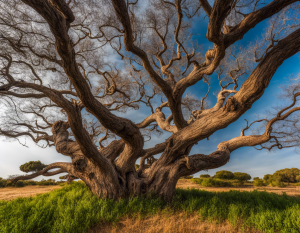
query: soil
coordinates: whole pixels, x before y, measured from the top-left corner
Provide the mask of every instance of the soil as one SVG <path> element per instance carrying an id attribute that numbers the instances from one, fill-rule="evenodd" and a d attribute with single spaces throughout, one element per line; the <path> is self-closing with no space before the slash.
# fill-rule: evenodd
<path id="1" fill-rule="evenodd" d="M 38 194 L 42 194 L 62 187 L 58 185 L 54 186 L 33 186 L 17 187 L 19 188 L 14 187 L 10 187 L 0 188 L 0 200 L 6 200 L 6 201 L 14 199 L 21 197 L 28 197 L 35 196 Z"/>

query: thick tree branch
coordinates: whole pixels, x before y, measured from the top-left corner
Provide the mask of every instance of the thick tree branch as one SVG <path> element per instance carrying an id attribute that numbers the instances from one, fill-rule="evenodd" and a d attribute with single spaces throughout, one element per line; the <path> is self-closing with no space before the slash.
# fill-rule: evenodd
<path id="1" fill-rule="evenodd" d="M 245 34 L 259 23 L 277 13 L 287 6 L 288 6 L 295 2 L 300 1 L 298 0 L 273 0 L 267 5 L 256 11 L 249 14 L 237 25 L 231 28 L 229 33 L 225 34 L 224 39 L 224 43 L 226 48 L 237 41 L 238 40 L 242 39 Z"/>
<path id="2" fill-rule="evenodd" d="M 208 16 L 209 17 L 210 17 L 212 9 L 212 7 L 210 5 L 207 0 L 199 0 L 200 3 L 202 7 Z"/>
<path id="3" fill-rule="evenodd" d="M 42 175 L 45 176 L 51 176 L 67 172 L 67 173 L 71 172 L 72 168 L 72 163 L 58 162 L 56 163 L 52 163 L 42 170 L 32 174 L 21 176 L 14 178 L 11 181 L 14 183 L 18 181 L 19 180 L 27 180 L 35 178 Z M 50 172 L 48 171 L 56 168 L 61 168 L 57 170 L 52 172 Z"/>

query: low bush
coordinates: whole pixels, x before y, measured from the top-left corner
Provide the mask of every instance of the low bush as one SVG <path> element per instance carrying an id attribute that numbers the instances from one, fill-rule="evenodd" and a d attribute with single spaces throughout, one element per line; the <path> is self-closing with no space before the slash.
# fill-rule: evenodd
<path id="1" fill-rule="evenodd" d="M 196 179 L 192 179 L 193 182 L 196 183 L 200 184 L 201 186 L 208 187 L 234 187 L 243 185 L 243 182 L 239 180 L 225 180 L 214 178 L 203 178 L 205 179 L 199 178 L 201 179 L 197 178 Z"/>
<path id="2" fill-rule="evenodd" d="M 201 173 L 200 178 L 209 178 L 211 176 L 208 174 L 202 174 Z"/>
<path id="3" fill-rule="evenodd" d="M 0 188 L 5 187 L 6 187 L 6 180 L 2 180 L 4 179 L 0 180 Z"/>
<path id="4" fill-rule="evenodd" d="M 263 180 L 258 178 L 259 179 L 255 179 L 253 183 L 254 186 L 265 186 L 266 185 Z"/>
<path id="5" fill-rule="evenodd" d="M 269 186 L 274 187 L 286 187 L 286 185 L 282 182 L 279 180 L 272 180 L 269 184 Z"/>
<path id="6" fill-rule="evenodd" d="M 15 187 L 24 187 L 25 185 L 23 181 L 20 180 L 15 183 Z"/>

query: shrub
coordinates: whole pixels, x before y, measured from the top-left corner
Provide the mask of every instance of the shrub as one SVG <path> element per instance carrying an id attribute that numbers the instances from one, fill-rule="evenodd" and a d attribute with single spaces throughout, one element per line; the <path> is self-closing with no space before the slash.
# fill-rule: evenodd
<path id="1" fill-rule="evenodd" d="M 221 171 L 216 172 L 215 178 L 224 179 L 232 179 L 234 178 L 234 174 L 230 171 L 223 170 Z"/>
<path id="2" fill-rule="evenodd" d="M 208 187 L 227 187 L 232 186 L 230 182 L 229 181 L 225 181 L 220 179 L 212 178 L 206 178 L 202 179 L 196 178 L 197 179 L 192 179 L 192 181 L 201 185 L 201 186 Z"/>
<path id="3" fill-rule="evenodd" d="M 0 181 L 0 187 L 6 187 L 6 180 L 2 179 Z"/>
<path id="4" fill-rule="evenodd" d="M 230 186 L 236 187 L 241 186 L 245 183 L 241 180 L 230 180 L 226 181 L 230 184 Z"/>
<path id="5" fill-rule="evenodd" d="M 251 176 L 248 174 L 247 173 L 235 172 L 234 174 L 233 172 L 234 178 L 234 179 L 239 180 L 243 182 L 247 181 L 251 179 Z"/>
<path id="6" fill-rule="evenodd" d="M 254 186 L 265 186 L 265 184 L 263 180 L 258 178 L 259 179 L 255 179 L 253 183 Z"/>
<path id="7" fill-rule="evenodd" d="M 37 182 L 32 180 L 27 180 L 29 181 L 25 181 L 24 184 L 27 185 L 37 185 Z"/>
<path id="8" fill-rule="evenodd" d="M 272 187 L 285 187 L 286 186 L 282 181 L 281 183 L 280 179 L 275 179 L 277 180 L 272 180 L 269 185 Z"/>
<path id="9" fill-rule="evenodd" d="M 20 180 L 16 182 L 15 187 L 24 187 L 25 185 L 23 181 Z"/>
<path id="10" fill-rule="evenodd" d="M 200 178 L 210 178 L 210 175 L 208 174 L 202 174 L 201 173 Z"/>
<path id="11" fill-rule="evenodd" d="M 192 179 L 193 178 L 192 174 L 191 176 L 184 176 L 180 178 L 187 179 Z"/>

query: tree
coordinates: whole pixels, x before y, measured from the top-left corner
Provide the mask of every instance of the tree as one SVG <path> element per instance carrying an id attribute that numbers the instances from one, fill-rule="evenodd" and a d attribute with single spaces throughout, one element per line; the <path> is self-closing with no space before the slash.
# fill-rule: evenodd
<path id="1" fill-rule="evenodd" d="M 20 168 L 20 170 L 27 173 L 30 172 L 37 172 L 42 170 L 48 166 L 42 163 L 38 160 L 39 161 L 30 161 L 26 163 L 21 165 Z"/>
<path id="2" fill-rule="evenodd" d="M 297 178 L 300 174 L 300 170 L 296 168 L 292 168 L 290 169 L 286 168 L 277 171 L 272 175 L 272 179 L 275 180 L 277 180 L 281 182 L 292 183 L 296 183 L 298 181 Z"/>
<path id="3" fill-rule="evenodd" d="M 11 181 L 31 179 L 41 175 L 48 176 L 67 172 L 69 181 L 79 177 L 99 197 L 118 198 L 151 193 L 169 200 L 173 197 L 178 179 L 203 170 L 221 167 L 229 161 L 231 153 L 241 147 L 261 145 L 261 149 L 269 149 L 299 146 L 296 126 L 285 132 L 280 126 L 296 125 L 297 118 L 290 119 L 298 109 L 295 98 L 300 95 L 299 86 L 296 81 L 288 88 L 287 101 L 293 101 L 290 105 L 277 111 L 275 115 L 253 122 L 241 131 L 241 135 L 220 143 L 212 154 L 190 154 L 192 147 L 200 141 L 208 139 L 213 133 L 228 126 L 238 119 L 261 97 L 279 66 L 287 59 L 300 51 L 300 33 L 298 17 L 299 0 L 274 0 L 268 3 L 258 0 L 215 0 L 212 5 L 206 0 L 176 0 L 172 1 L 156 0 L 147 1 L 103 0 L 68 0 L 1 0 L 0 56 L 1 136 L 22 141 L 24 137 L 28 137 L 41 146 L 54 146 L 57 152 L 70 157 L 72 162 L 56 162 L 35 173 L 15 178 Z M 209 88 L 214 73 L 218 76 L 220 88 L 215 105 L 211 107 L 206 103 L 207 93 L 201 99 L 185 94 L 188 88 L 201 82 Z M 260 41 L 241 48 L 236 45 L 250 29 L 270 18 L 270 26 Z M 206 37 L 212 47 L 203 53 L 192 35 L 198 34 L 198 26 L 194 22 L 201 20 L 204 15 L 209 19 Z M 129 119 L 120 116 L 119 112 L 133 111 L 142 106 L 149 109 L 150 115 L 136 123 Z M 145 149 L 145 141 L 150 140 L 153 134 L 160 134 L 163 130 L 172 134 L 169 138 L 151 148 Z M 245 135 L 245 131 L 256 122 L 265 123 L 261 133 L 253 135 Z M 145 160 L 155 155 L 158 159 L 145 165 Z M 135 163 L 140 158 L 140 167 L 136 172 Z"/>
<path id="4" fill-rule="evenodd" d="M 216 172 L 215 178 L 224 179 L 232 179 L 234 178 L 234 174 L 230 171 L 223 170 L 221 171 Z"/>
<path id="5" fill-rule="evenodd" d="M 251 180 L 251 176 L 248 174 L 247 173 L 235 172 L 234 174 L 233 172 L 234 178 L 235 179 L 239 180 L 243 182 L 250 180 Z"/>
<path id="6" fill-rule="evenodd" d="M 208 174 L 202 174 L 201 173 L 200 178 L 210 178 L 210 175 Z"/>
<path id="7" fill-rule="evenodd" d="M 267 184 L 269 184 L 272 180 L 272 175 L 270 174 L 266 174 L 265 176 L 264 174 L 263 181 Z"/>

